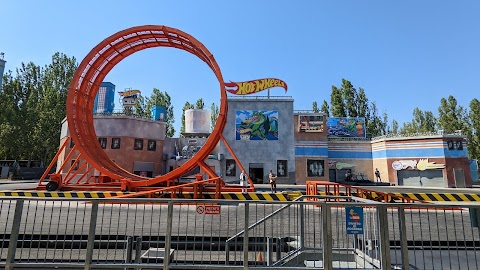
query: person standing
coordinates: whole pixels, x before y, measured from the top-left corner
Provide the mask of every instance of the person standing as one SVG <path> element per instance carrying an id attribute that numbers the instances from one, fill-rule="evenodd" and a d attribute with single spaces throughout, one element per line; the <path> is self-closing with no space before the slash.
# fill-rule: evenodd
<path id="1" fill-rule="evenodd" d="M 381 179 L 380 173 L 377 167 L 375 171 L 376 180 L 377 182 L 382 180 Z"/>
<path id="2" fill-rule="evenodd" d="M 240 175 L 240 185 L 242 188 L 242 193 L 247 193 L 248 185 L 248 178 L 245 172 L 243 170 Z"/>
<path id="3" fill-rule="evenodd" d="M 269 182 L 271 186 L 271 191 L 274 193 L 276 193 L 276 178 L 278 177 L 274 175 L 276 174 L 273 174 L 272 170 L 270 170 L 269 175 Z"/>

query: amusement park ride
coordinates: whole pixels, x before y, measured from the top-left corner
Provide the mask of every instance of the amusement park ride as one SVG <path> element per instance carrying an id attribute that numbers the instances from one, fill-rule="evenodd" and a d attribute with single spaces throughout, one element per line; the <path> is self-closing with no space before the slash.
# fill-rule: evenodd
<path id="1" fill-rule="evenodd" d="M 203 192 L 215 192 L 215 198 L 219 198 L 222 192 L 229 192 L 240 191 L 240 186 L 227 184 L 204 162 L 221 139 L 239 167 L 244 172 L 244 168 L 222 134 L 226 123 L 228 106 L 227 105 L 226 86 L 220 69 L 212 54 L 204 45 L 192 36 L 180 30 L 166 26 L 152 25 L 144 25 L 130 28 L 119 32 L 105 39 L 89 52 L 78 67 L 70 84 L 66 107 L 66 114 L 71 137 L 62 144 L 57 154 L 38 183 L 38 189 L 57 190 L 103 190 L 110 191 L 114 190 L 135 192 L 133 196 L 148 196 L 160 193 L 169 193 L 173 195 L 179 192 L 193 192 L 196 199 Z M 196 56 L 206 63 L 214 73 L 219 83 L 220 93 L 220 102 L 218 119 L 212 132 L 205 143 L 193 157 L 180 167 L 163 175 L 150 178 L 140 176 L 125 170 L 112 161 L 102 149 L 95 134 L 93 112 L 94 100 L 101 83 L 114 66 L 127 57 L 136 52 L 153 47 L 169 47 L 184 50 Z M 45 185 L 46 174 L 53 166 L 71 139 L 75 142 L 74 147 L 63 160 L 69 160 L 73 152 L 78 151 L 79 155 L 71 169 L 65 174 L 60 174 L 66 162 L 58 168 L 56 173 L 50 175 L 50 181 Z M 202 169 L 208 174 L 208 179 L 203 179 L 201 175 L 197 175 L 195 181 L 187 183 L 179 183 L 177 179 L 198 167 Z M 286 90 L 286 86 L 282 80 L 268 79 L 264 86 L 283 86 Z M 72 171 L 81 158 L 86 161 L 76 171 Z M 94 168 L 100 172 L 101 176 L 92 176 Z M 250 191 L 254 191 L 254 184 L 249 177 Z M 236 83 L 228 83 L 230 88 Z"/>

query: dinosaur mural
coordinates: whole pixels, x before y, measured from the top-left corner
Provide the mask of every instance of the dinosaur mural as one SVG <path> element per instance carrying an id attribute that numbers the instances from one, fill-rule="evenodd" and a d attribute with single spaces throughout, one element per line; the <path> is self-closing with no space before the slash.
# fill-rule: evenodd
<path id="1" fill-rule="evenodd" d="M 236 140 L 278 140 L 278 111 L 251 111 L 244 110 L 240 111 L 236 111 Z"/>

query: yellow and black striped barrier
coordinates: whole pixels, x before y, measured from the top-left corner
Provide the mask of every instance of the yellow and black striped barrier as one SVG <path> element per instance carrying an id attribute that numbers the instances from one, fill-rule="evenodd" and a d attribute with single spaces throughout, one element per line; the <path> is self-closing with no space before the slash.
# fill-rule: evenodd
<path id="1" fill-rule="evenodd" d="M 386 195 L 395 201 L 400 201 L 402 198 L 415 200 L 418 201 L 423 201 L 434 202 L 438 201 L 449 202 L 480 202 L 480 194 L 453 193 L 403 193 L 391 192 L 386 194 Z M 383 193 L 368 192 L 368 195 L 374 200 L 378 198 L 382 198 L 385 194 Z M 365 197 L 365 194 L 360 194 L 352 193 L 352 196 L 361 197 Z M 319 192 L 318 195 L 335 195 L 335 194 L 331 193 L 327 194 L 324 192 Z M 348 195 L 345 193 L 336 194 L 338 196 L 346 196 Z"/>
<path id="2" fill-rule="evenodd" d="M 129 193 L 122 192 L 106 191 L 74 191 L 70 192 L 66 191 L 67 192 L 56 191 L 52 192 L 46 191 L 0 191 L 0 196 L 4 197 L 5 196 L 9 197 L 13 196 L 26 197 L 31 197 L 54 198 L 106 198 L 124 195 Z"/>
<path id="3" fill-rule="evenodd" d="M 427 201 L 436 201 L 457 202 L 480 202 L 480 194 L 454 193 L 388 193 L 397 196 L 399 196 L 416 200 Z"/>
<path id="4" fill-rule="evenodd" d="M 61 198 L 109 198 L 129 194 L 129 192 L 113 191 L 67 191 L 63 192 L 59 191 L 50 192 L 46 191 L 0 191 L 0 197 L 9 197 L 13 196 L 24 197 Z M 392 200 L 399 201 L 404 198 L 420 201 L 424 201 L 433 202 L 437 201 L 442 202 L 480 202 L 480 194 L 464 193 L 402 193 L 392 192 L 388 194 Z M 246 193 L 222 193 L 220 199 L 231 200 L 249 200 L 272 201 L 292 201 L 303 195 L 301 191 L 295 192 L 291 191 L 287 192 L 272 193 L 268 192 Z M 193 199 L 193 193 L 183 193 L 181 194 L 175 194 L 177 198 Z M 369 192 L 370 199 L 374 199 L 383 197 L 384 193 L 379 193 Z M 215 199 L 215 193 L 204 193 L 202 199 Z M 331 193 L 319 192 L 318 195 L 326 195 L 347 196 L 346 193 L 335 194 Z M 358 196 L 354 192 L 351 196 Z M 363 195 L 358 194 L 359 197 L 366 197 Z"/>

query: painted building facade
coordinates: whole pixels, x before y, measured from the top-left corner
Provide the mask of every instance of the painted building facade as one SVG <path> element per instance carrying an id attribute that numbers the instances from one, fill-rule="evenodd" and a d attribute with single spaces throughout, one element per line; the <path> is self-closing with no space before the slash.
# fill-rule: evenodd
<path id="1" fill-rule="evenodd" d="M 223 135 L 244 168 L 255 183 L 268 183 L 268 174 L 271 169 L 277 176 L 277 183 L 303 184 L 308 180 L 316 180 L 337 182 L 345 180 L 346 173 L 351 172 L 355 180 L 376 180 L 375 171 L 379 170 L 381 182 L 388 182 L 393 185 L 435 187 L 468 187 L 472 185 L 471 163 L 468 159 L 466 137 L 460 134 L 430 134 L 408 137 L 384 136 L 371 140 L 364 137 L 364 123 L 359 119 L 330 119 L 323 114 L 309 111 L 294 111 L 292 97 L 229 97 L 227 121 Z M 97 116 L 95 118 L 95 129 L 101 145 L 105 144 L 104 151 L 123 168 L 134 173 L 154 176 L 166 173 L 179 167 L 190 159 L 204 144 L 208 135 L 202 128 L 201 132 L 194 129 L 184 134 L 185 138 L 165 138 L 165 122 L 124 116 Z M 205 162 L 210 167 L 227 182 L 238 182 L 241 169 L 221 140 L 218 145 Z M 350 124 L 350 131 L 338 128 L 338 121 Z M 62 131 L 63 139 L 68 133 L 65 121 Z M 113 150 L 113 144 L 118 141 L 122 142 L 120 148 Z M 156 147 L 153 152 L 147 146 L 153 143 Z M 198 168 L 193 173 L 206 174 Z M 136 147 L 139 142 L 144 147 Z M 62 161 L 67 153 L 61 157 Z"/>
<path id="2" fill-rule="evenodd" d="M 293 117 L 293 100 L 289 97 L 282 98 L 254 97 L 229 97 L 228 102 L 228 109 L 227 122 L 223 134 L 225 138 L 246 171 L 255 183 L 268 183 L 268 174 L 271 169 L 277 176 L 277 183 L 294 183 L 296 175 L 295 168 Z M 219 151 L 226 157 L 222 162 L 222 175 L 227 182 L 238 181 L 241 171 L 224 144 L 221 141 Z"/>
<path id="3" fill-rule="evenodd" d="M 162 121 L 154 121 L 146 119 L 124 116 L 109 116 L 101 115 L 99 116 L 94 116 L 94 126 L 98 141 L 101 147 L 114 162 L 124 169 L 139 175 L 144 175 L 150 177 L 164 173 L 166 164 L 164 158 L 163 151 L 164 147 L 166 123 Z M 57 168 L 60 168 L 62 163 L 65 163 L 62 173 L 67 173 L 74 163 L 78 156 L 78 151 L 75 151 L 69 158 L 68 156 L 74 145 L 73 140 L 60 154 L 58 161 Z M 60 145 L 62 145 L 69 135 L 68 122 L 64 118 L 61 131 Z M 81 160 L 71 171 L 77 170 L 83 165 Z"/>

